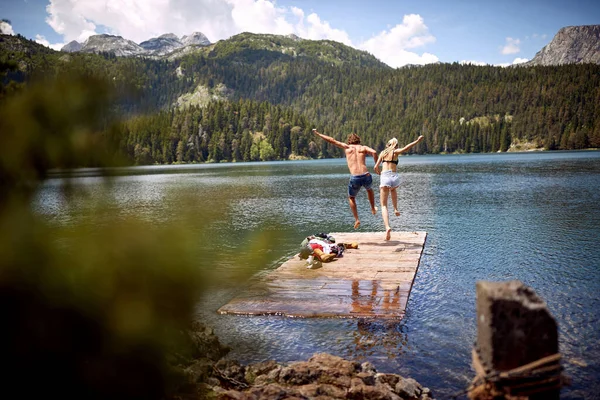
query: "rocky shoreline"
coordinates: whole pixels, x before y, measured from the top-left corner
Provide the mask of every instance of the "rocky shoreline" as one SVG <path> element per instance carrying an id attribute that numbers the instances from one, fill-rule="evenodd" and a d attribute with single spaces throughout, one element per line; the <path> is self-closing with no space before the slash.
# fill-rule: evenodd
<path id="1" fill-rule="evenodd" d="M 305 361 L 278 363 L 272 360 L 246 365 L 242 365 L 237 361 L 224 358 L 229 351 L 228 347 L 222 345 L 212 330 L 196 322 L 189 334 L 194 351 L 185 362 L 177 362 L 174 371 L 180 377 L 178 385 L 174 389 L 170 399 L 224 399 L 247 400 L 270 399 L 355 399 L 424 400 L 433 398 L 431 391 L 413 379 L 394 374 L 378 372 L 373 364 L 366 362 L 361 363 L 325 353 L 317 353 Z"/>

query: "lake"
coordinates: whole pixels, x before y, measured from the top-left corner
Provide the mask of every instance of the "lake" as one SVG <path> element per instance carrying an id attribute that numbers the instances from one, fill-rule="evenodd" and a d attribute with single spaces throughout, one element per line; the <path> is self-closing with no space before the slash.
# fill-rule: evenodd
<path id="1" fill-rule="evenodd" d="M 475 283 L 479 280 L 501 281 L 519 279 L 543 298 L 559 325 L 560 348 L 566 373 L 572 378 L 572 385 L 562 390 L 562 398 L 598 398 L 600 386 L 600 151 L 408 156 L 399 158 L 402 183 L 399 192 L 400 217 L 390 216 L 393 231 L 428 231 L 427 241 L 403 321 L 399 323 L 336 319 L 293 319 L 274 316 L 258 317 L 222 316 L 215 312 L 248 283 L 239 281 L 238 272 L 266 273 L 296 253 L 304 236 L 321 232 L 350 231 L 354 222 L 347 203 L 348 174 L 344 159 L 283 162 L 153 166 L 120 169 L 109 188 L 114 214 L 136 215 L 158 224 L 175 217 L 183 206 L 197 218 L 199 240 L 210 240 L 222 261 L 213 267 L 220 277 L 219 282 L 199 303 L 198 313 L 233 350 L 229 357 L 247 363 L 272 359 L 286 361 L 306 359 L 316 352 L 325 352 L 362 361 L 371 361 L 379 371 L 404 374 L 431 388 L 436 398 L 445 398 L 467 387 L 473 377 L 470 352 L 476 337 L 475 304 Z M 90 201 L 105 191 L 97 169 L 74 170 L 74 185 L 88 193 L 67 204 L 59 189 L 63 183 L 62 174 L 56 171 L 43 185 L 34 202 L 35 209 L 56 224 L 72 224 L 91 210 Z M 384 231 L 381 215 L 371 216 L 364 190 L 356 198 L 363 231 Z M 259 241 L 268 261 L 256 266 L 256 260 L 239 260 L 240 249 L 250 249 Z M 218 220 L 203 225 L 203 215 L 218 207 L 226 211 Z M 186 200 L 190 195 L 197 199 L 191 206 Z"/>

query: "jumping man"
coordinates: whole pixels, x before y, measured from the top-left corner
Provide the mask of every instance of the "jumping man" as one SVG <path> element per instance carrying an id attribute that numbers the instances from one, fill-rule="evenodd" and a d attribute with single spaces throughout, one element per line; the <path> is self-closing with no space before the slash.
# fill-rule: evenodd
<path id="1" fill-rule="evenodd" d="M 371 155 L 376 163 L 377 159 L 377 154 L 375 150 L 369 147 L 360 144 L 360 137 L 353 133 L 348 136 L 347 143 L 340 142 L 329 136 L 321 134 L 314 128 L 313 132 L 324 140 L 340 148 L 344 149 L 349 170 L 351 175 L 348 187 L 348 194 L 349 204 L 355 220 L 354 229 L 357 229 L 360 225 L 355 198 L 361 187 L 365 187 L 371 207 L 372 214 L 376 214 L 377 210 L 375 206 L 374 192 L 371 187 L 372 183 L 372 177 L 367 168 L 366 163 L 366 158 L 367 154 Z"/>

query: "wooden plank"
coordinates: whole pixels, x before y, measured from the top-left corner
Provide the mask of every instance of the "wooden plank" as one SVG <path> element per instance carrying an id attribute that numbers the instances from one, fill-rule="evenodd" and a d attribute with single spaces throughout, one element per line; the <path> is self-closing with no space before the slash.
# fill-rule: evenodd
<path id="1" fill-rule="evenodd" d="M 358 249 L 347 249 L 342 257 L 328 263 L 323 263 L 323 267 L 318 269 L 306 269 L 306 261 L 295 256 L 270 273 L 261 275 L 252 281 L 248 288 L 217 311 L 222 314 L 249 315 L 280 315 L 292 317 L 323 317 L 399 319 L 403 317 L 425 243 L 427 232 L 393 232 L 391 241 L 383 240 L 384 232 L 345 232 L 343 233 L 330 233 L 338 243 L 358 243 Z"/>

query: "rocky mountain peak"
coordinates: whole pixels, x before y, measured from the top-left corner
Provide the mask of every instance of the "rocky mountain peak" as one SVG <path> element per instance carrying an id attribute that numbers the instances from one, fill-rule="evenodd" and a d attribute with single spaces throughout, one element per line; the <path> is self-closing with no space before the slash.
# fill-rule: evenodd
<path id="1" fill-rule="evenodd" d="M 165 33 L 167 34 L 160 35 L 158 38 L 177 40 L 179 40 L 179 37 L 176 35 L 172 33 Z"/>
<path id="2" fill-rule="evenodd" d="M 123 38 L 124 37 L 106 34 L 92 35 L 87 39 L 80 51 L 85 52 L 92 52 L 96 53 L 103 52 L 113 53 L 117 56 L 128 56 L 142 54 L 145 50 L 134 42 Z"/>
<path id="3" fill-rule="evenodd" d="M 161 56 L 170 53 L 175 50 L 183 46 L 183 44 L 175 34 L 169 33 L 161 35 L 157 38 L 153 38 L 146 41 L 140 43 L 140 47 L 144 49 L 148 55 L 156 55 Z"/>
<path id="4" fill-rule="evenodd" d="M 290 34 L 286 35 L 286 37 L 295 41 L 302 41 L 303 39 L 296 35 L 292 33 L 293 34 Z"/>
<path id="5" fill-rule="evenodd" d="M 73 40 L 61 48 L 61 51 L 66 52 L 76 52 L 81 51 L 82 47 L 83 47 L 81 43 L 80 43 L 75 40 Z"/>
<path id="6" fill-rule="evenodd" d="M 591 63 L 600 64 L 600 25 L 585 25 L 583 26 L 572 26 L 561 28 L 554 37 L 551 42 L 539 51 L 532 60 L 522 65 L 557 65 L 577 63 Z"/>
<path id="7" fill-rule="evenodd" d="M 208 39 L 203 33 L 199 32 L 195 32 L 190 35 L 186 35 L 181 38 L 181 40 L 184 46 L 191 45 L 199 45 L 206 46 L 211 44 L 211 43 Z"/>
<path id="8" fill-rule="evenodd" d="M 177 35 L 170 33 L 163 34 L 157 37 L 144 41 L 139 44 L 121 37 L 107 34 L 102 34 L 90 36 L 83 44 L 73 41 L 64 46 L 61 50 L 67 52 L 92 52 L 96 53 L 105 52 L 112 53 L 118 56 L 136 56 L 161 57 L 180 49 L 184 49 L 190 45 L 199 45 L 206 46 L 211 44 L 207 37 L 201 32 L 194 32 L 193 34 L 184 36 L 180 39 Z"/>

